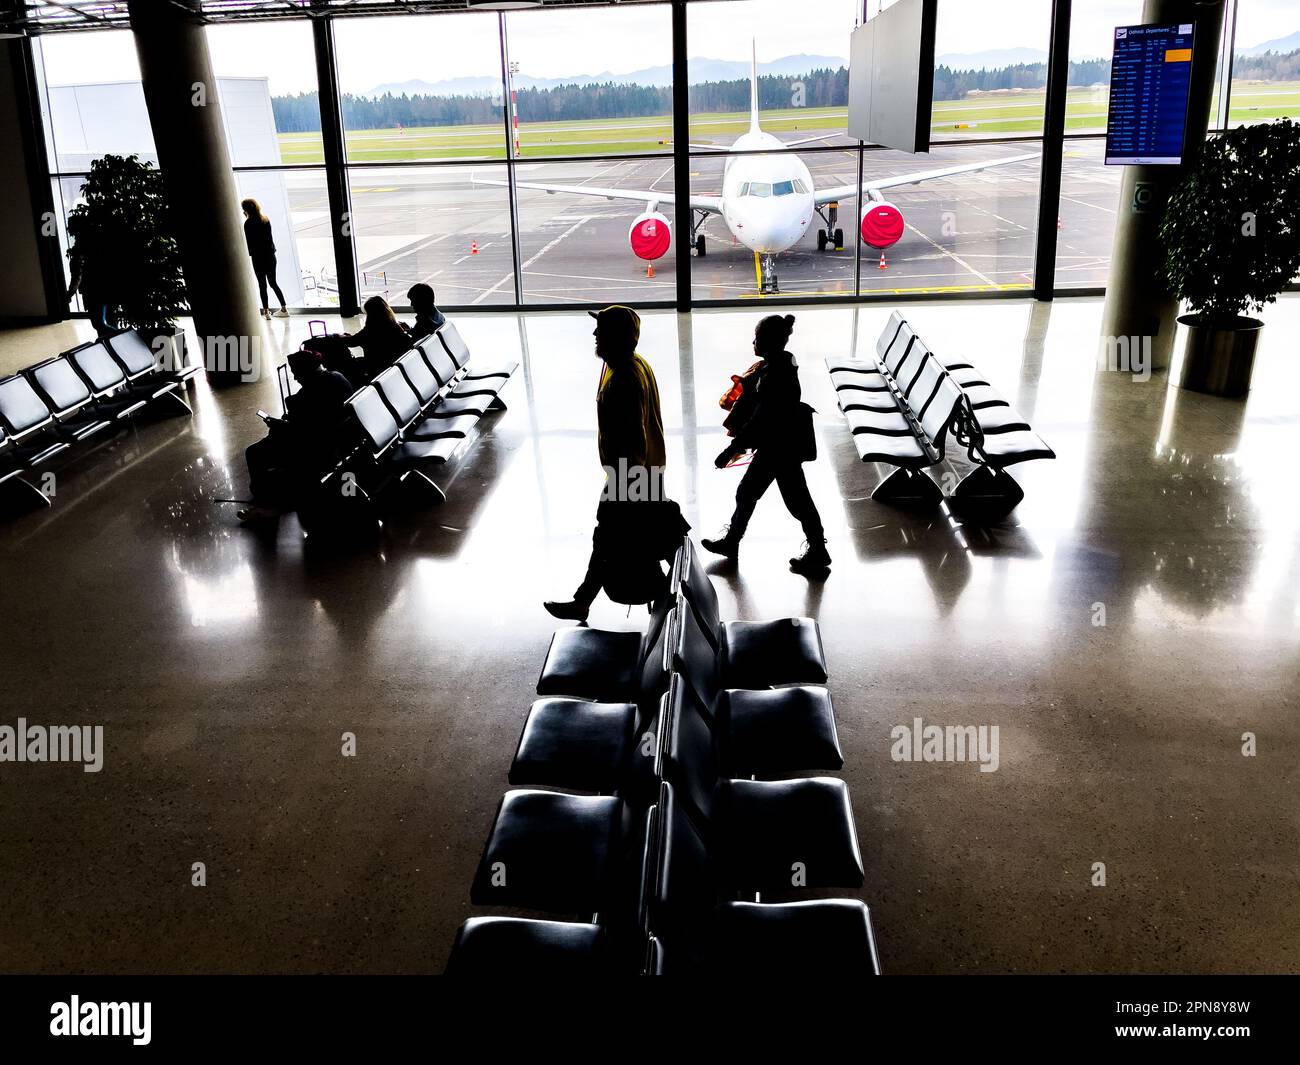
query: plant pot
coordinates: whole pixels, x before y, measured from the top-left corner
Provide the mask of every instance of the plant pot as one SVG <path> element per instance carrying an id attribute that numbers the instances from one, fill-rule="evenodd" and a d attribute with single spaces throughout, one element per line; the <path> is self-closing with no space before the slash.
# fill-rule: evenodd
<path id="1" fill-rule="evenodd" d="M 1199 315 L 1182 315 L 1177 320 L 1188 328 L 1178 383 L 1180 388 L 1225 397 L 1242 397 L 1249 393 L 1258 339 L 1264 322 L 1239 315 L 1229 324 L 1204 325 Z"/>

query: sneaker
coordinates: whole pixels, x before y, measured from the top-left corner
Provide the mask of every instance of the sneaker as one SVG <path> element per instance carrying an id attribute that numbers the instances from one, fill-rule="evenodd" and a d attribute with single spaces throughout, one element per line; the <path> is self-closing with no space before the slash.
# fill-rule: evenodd
<path id="1" fill-rule="evenodd" d="M 566 602 L 554 601 L 545 601 L 543 605 L 547 612 L 559 619 L 586 622 L 589 611 L 589 605 L 575 600 Z"/>
<path id="2" fill-rule="evenodd" d="M 716 538 L 701 538 L 700 543 L 703 548 L 715 554 L 728 558 L 735 559 L 738 555 L 740 538 L 732 536 L 729 527 L 725 527 Z"/>
<path id="3" fill-rule="evenodd" d="M 261 317 L 267 320 L 270 320 L 271 316 L 269 309 L 263 308 L 260 313 L 261 313 Z"/>
<path id="4" fill-rule="evenodd" d="M 831 559 L 824 540 L 815 542 L 809 541 L 804 541 L 804 551 L 798 556 L 789 560 L 790 569 L 798 573 L 804 574 L 820 572 L 829 568 L 831 563 Z"/>
<path id="5" fill-rule="evenodd" d="M 286 307 L 282 307 L 274 312 L 274 317 L 281 318 L 286 318 L 290 317 Z"/>

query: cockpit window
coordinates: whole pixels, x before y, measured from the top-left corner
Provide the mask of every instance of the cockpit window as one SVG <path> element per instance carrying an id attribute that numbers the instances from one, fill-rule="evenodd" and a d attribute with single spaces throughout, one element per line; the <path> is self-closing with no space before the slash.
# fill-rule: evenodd
<path id="1" fill-rule="evenodd" d="M 742 192 L 742 195 L 749 194 L 761 198 L 766 198 L 772 196 L 772 184 L 765 182 L 753 182 L 748 184 L 748 193 Z"/>
<path id="2" fill-rule="evenodd" d="M 807 194 L 809 190 L 802 181 L 801 179 L 795 179 L 793 183 L 796 191 L 802 194 Z"/>
<path id="3" fill-rule="evenodd" d="M 793 180 L 788 180 L 775 183 L 773 186 L 773 195 L 780 197 L 793 194 L 795 190 L 795 184 Z"/>

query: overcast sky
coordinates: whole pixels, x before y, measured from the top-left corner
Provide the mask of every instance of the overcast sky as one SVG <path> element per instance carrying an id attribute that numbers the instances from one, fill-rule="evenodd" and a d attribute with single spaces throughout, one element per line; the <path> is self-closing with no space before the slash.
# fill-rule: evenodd
<path id="1" fill-rule="evenodd" d="M 495 74 L 499 69 L 495 14 L 469 13 L 434 17 L 347 19 L 337 22 L 340 78 L 345 91 L 366 92 L 378 85 L 418 78 L 427 81 Z M 547 10 L 509 14 L 511 56 L 525 74 L 542 77 L 628 72 L 672 61 L 668 7 L 631 5 L 598 10 Z M 724 0 L 689 5 L 690 55 L 747 61 L 753 36 L 760 62 L 799 53 L 846 57 L 859 0 Z M 310 29 L 304 21 L 215 27 L 209 29 L 214 65 L 219 75 L 268 76 L 272 94 L 308 91 L 316 87 Z M 936 50 L 938 54 L 1024 47 L 1046 50 L 1050 0 L 940 0 Z M 139 73 L 129 32 L 52 35 L 43 39 L 50 84 L 138 79 Z M 1072 56 L 1109 55 L 1113 26 L 1140 22 L 1141 0 L 1087 0 L 1073 6 Z M 1247 47 L 1300 30 L 1300 7 L 1295 0 L 1240 0 L 1237 43 Z M 875 15 L 880 0 L 868 0 L 870 13 Z M 790 19 L 792 7 L 802 14 L 800 22 Z"/>

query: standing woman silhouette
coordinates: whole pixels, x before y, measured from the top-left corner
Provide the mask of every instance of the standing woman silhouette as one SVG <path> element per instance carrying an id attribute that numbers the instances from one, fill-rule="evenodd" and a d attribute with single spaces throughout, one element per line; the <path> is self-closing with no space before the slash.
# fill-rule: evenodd
<path id="1" fill-rule="evenodd" d="M 831 562 L 820 516 L 807 486 L 802 463 L 816 459 L 816 441 L 812 423 L 812 408 L 801 401 L 801 390 L 794 356 L 786 349 L 795 321 L 792 315 L 773 315 L 763 318 L 756 326 L 753 345 L 762 365 L 746 378 L 746 388 L 753 388 L 752 412 L 735 431 L 731 444 L 714 461 L 722 469 L 744 450 L 753 449 L 755 454 L 738 487 L 732 520 L 717 539 L 701 539 L 703 548 L 732 559 L 738 555 L 739 545 L 758 502 L 774 480 L 790 514 L 800 521 L 807 541 L 803 554 L 790 559 L 790 569 L 806 575 L 826 570 Z"/>
<path id="2" fill-rule="evenodd" d="M 271 224 L 260 208 L 258 201 L 250 198 L 241 201 L 241 208 L 245 215 L 244 230 L 247 248 L 258 284 L 262 316 L 269 319 L 272 315 L 268 308 L 268 284 L 280 301 L 280 308 L 276 313 L 276 317 L 288 317 L 284 296 L 276 280 L 276 250 L 273 238 Z"/>

